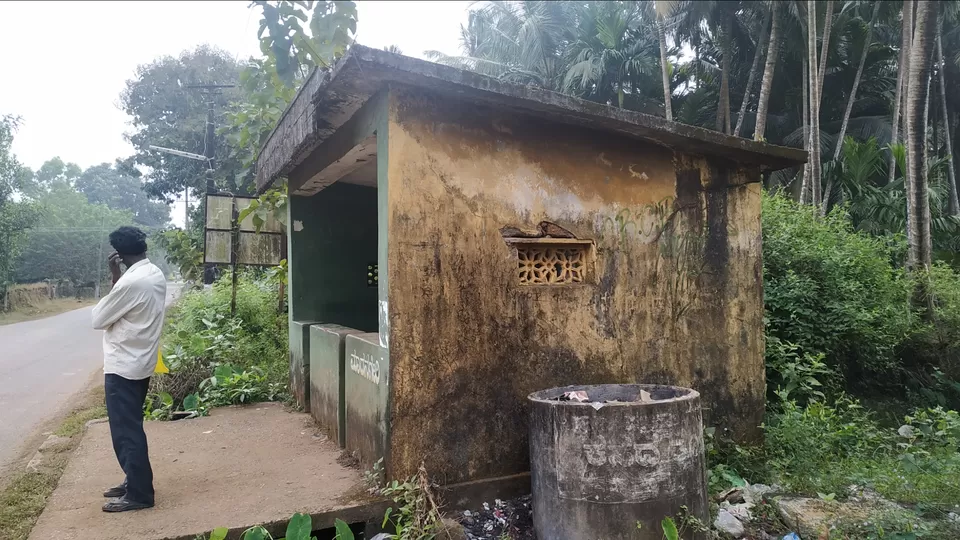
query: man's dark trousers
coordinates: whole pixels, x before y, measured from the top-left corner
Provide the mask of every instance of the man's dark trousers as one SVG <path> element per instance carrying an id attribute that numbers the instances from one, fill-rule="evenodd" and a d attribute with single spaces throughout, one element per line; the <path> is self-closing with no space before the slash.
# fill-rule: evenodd
<path id="1" fill-rule="evenodd" d="M 115 374 L 105 374 L 105 390 L 106 404 L 113 446 L 119 463 L 126 476 L 126 500 L 149 504 L 154 504 L 153 473 L 149 462 L 147 441 L 143 426 L 143 406 L 147 395 L 150 379 L 130 380 Z"/>

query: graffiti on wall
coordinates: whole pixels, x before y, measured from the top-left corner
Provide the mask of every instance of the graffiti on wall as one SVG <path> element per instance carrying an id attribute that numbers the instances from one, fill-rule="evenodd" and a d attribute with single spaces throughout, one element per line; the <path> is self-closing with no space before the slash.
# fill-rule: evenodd
<path id="1" fill-rule="evenodd" d="M 375 384 L 380 384 L 380 360 L 375 358 L 372 354 L 366 353 L 359 353 L 354 349 L 350 355 L 350 369 L 357 374 Z"/>
<path id="2" fill-rule="evenodd" d="M 706 230 L 699 221 L 698 203 L 678 204 L 676 197 L 667 197 L 660 201 L 640 206 L 619 209 L 615 215 L 605 217 L 600 225 L 599 236 L 604 239 L 614 241 L 618 250 L 627 251 L 637 246 L 656 245 L 659 256 L 654 261 L 654 281 L 662 291 L 666 303 L 665 307 L 673 323 L 678 322 L 699 296 L 701 278 L 706 267 Z"/>
<path id="3" fill-rule="evenodd" d="M 653 416 L 650 423 L 639 424 L 632 417 L 615 415 L 608 417 L 598 416 L 589 419 L 585 417 L 561 418 L 556 423 L 557 483 L 560 498 L 604 503 L 623 502 L 643 502 L 683 494 L 688 486 L 674 484 L 675 475 L 702 468 L 700 449 L 696 442 L 682 437 L 666 438 L 657 435 L 665 428 L 683 429 L 679 422 L 664 415 Z"/>

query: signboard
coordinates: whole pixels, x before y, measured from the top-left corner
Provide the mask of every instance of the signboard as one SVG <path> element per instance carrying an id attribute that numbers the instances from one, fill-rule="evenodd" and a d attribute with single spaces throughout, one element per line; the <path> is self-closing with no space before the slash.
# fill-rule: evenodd
<path id="1" fill-rule="evenodd" d="M 233 264 L 259 266 L 277 266 L 284 256 L 285 240 L 281 224 L 271 216 L 263 225 L 258 234 L 252 222 L 252 216 L 248 216 L 240 224 L 235 223 L 239 214 L 254 199 L 250 197 L 223 195 L 206 195 L 206 202 L 204 262 L 212 264 Z"/>

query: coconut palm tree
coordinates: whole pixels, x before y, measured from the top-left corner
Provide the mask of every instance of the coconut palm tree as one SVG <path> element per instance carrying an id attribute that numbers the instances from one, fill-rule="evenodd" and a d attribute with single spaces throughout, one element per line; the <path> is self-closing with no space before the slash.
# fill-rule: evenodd
<path id="1" fill-rule="evenodd" d="M 742 128 L 744 118 L 751 94 L 762 55 L 766 47 L 769 34 L 770 20 L 773 12 L 773 8 L 768 6 L 762 27 L 760 37 L 755 49 L 754 57 L 747 80 L 746 86 L 738 115 L 736 126 L 733 132 L 733 136 L 739 136 Z"/>
<path id="2" fill-rule="evenodd" d="M 936 13 L 933 3 L 929 0 L 917 0 L 916 17 L 909 53 L 909 68 L 906 90 L 906 131 L 907 145 L 906 160 L 907 168 L 906 183 L 907 187 L 908 245 L 907 269 L 929 268 L 932 262 L 932 243 L 930 225 L 929 189 L 925 172 L 923 155 L 925 150 L 925 104 L 928 92 L 930 60 L 934 42 Z"/>
<path id="3" fill-rule="evenodd" d="M 910 50 L 913 28 L 913 0 L 904 0 L 902 10 L 901 41 L 900 54 L 898 64 L 898 79 L 896 91 L 893 103 L 893 111 L 891 121 L 892 127 L 891 144 L 899 142 L 902 136 L 900 128 L 903 124 L 902 111 L 904 100 L 906 84 L 906 78 L 909 70 Z M 893 154 L 891 153 L 888 164 L 888 182 L 892 182 L 895 174 L 895 163 Z"/>
<path id="4" fill-rule="evenodd" d="M 939 103 L 945 123 L 944 138 L 948 169 L 949 213 L 955 216 L 960 215 L 960 200 L 958 202 L 957 183 L 950 127 L 951 117 L 950 111 L 947 105 L 946 92 L 946 63 L 943 51 L 942 27 L 943 23 L 937 19 L 936 26 L 936 52 L 938 65 L 939 87 Z"/>
<path id="5" fill-rule="evenodd" d="M 776 68 L 779 57 L 780 44 L 779 19 L 780 2 L 772 1 L 770 7 L 771 19 L 766 58 L 760 93 L 758 99 L 757 118 L 755 126 L 754 139 L 758 141 L 764 140 L 769 103 Z"/>
<path id="6" fill-rule="evenodd" d="M 667 59 L 667 48 L 665 30 L 665 19 L 670 16 L 676 7 L 677 2 L 669 0 L 655 0 L 657 18 L 656 25 L 660 55 L 661 76 L 664 95 L 664 106 L 665 116 L 668 121 L 673 121 L 671 90 L 669 72 L 669 65 Z"/>
<path id="7" fill-rule="evenodd" d="M 566 47 L 565 57 L 567 61 L 563 83 L 563 91 L 588 97 L 603 102 L 612 101 L 611 92 L 615 95 L 617 105 L 623 109 L 628 96 L 635 102 L 644 98 L 638 95 L 641 79 L 650 77 L 661 72 L 657 65 L 657 50 L 664 54 L 658 43 L 652 39 L 653 15 L 644 3 L 632 2 L 624 6 L 613 3 L 592 3 L 582 6 L 577 16 L 576 39 Z M 671 119 L 668 98 L 665 102 L 667 118 Z M 669 99 L 670 88 L 668 79 L 665 94 Z"/>
<path id="8" fill-rule="evenodd" d="M 816 0 L 807 0 L 807 24 L 809 67 L 809 87 L 808 94 L 810 102 L 809 107 L 810 124 L 809 147 L 809 175 L 805 182 L 807 186 L 801 196 L 801 201 L 807 201 L 815 206 L 819 204 L 821 193 L 821 165 L 820 156 L 821 146 L 819 141 L 820 131 L 819 115 L 820 111 L 819 102 L 820 91 L 819 72 L 819 65 L 817 57 L 817 33 Z M 828 13 L 827 21 L 831 20 Z M 823 60 L 824 64 L 826 60 L 824 56 Z M 832 6 L 832 2 L 827 3 Z"/>
<path id="9" fill-rule="evenodd" d="M 873 30 L 878 18 L 882 2 L 874 2 L 872 15 L 867 26 L 866 35 L 861 50 L 860 59 L 852 88 L 849 94 L 833 156 L 834 161 L 839 159 L 843 145 L 860 82 L 872 42 Z M 833 178 L 832 174 L 826 184 L 823 194 L 822 210 L 823 215 L 827 212 L 833 189 Z"/>

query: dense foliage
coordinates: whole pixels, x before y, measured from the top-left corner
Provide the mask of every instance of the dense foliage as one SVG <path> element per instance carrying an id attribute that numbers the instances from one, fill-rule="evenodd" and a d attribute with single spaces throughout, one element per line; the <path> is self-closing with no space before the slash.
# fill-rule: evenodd
<path id="1" fill-rule="evenodd" d="M 217 281 L 210 290 L 188 290 L 167 313 L 161 344 L 164 361 L 171 373 L 158 376 L 152 382 L 153 396 L 149 411 L 151 417 L 162 418 L 177 409 L 196 410 L 208 407 L 278 399 L 285 395 L 287 384 L 288 335 L 286 314 L 278 312 L 278 286 L 268 273 L 244 272 L 238 279 L 235 314 L 230 313 L 232 287 L 229 276 Z"/>
<path id="2" fill-rule="evenodd" d="M 44 280 L 67 282 L 75 286 L 91 286 L 97 279 L 106 280 L 109 276 L 105 261 L 111 250 L 106 235 L 121 225 L 137 225 L 149 233 L 169 221 L 169 208 L 165 204 L 149 200 L 137 179 L 124 174 L 109 164 L 101 164 L 83 170 L 77 165 L 56 157 L 47 161 L 35 172 L 23 168 L 19 193 L 23 201 L 37 210 L 38 215 L 31 229 L 23 234 L 23 242 L 15 260 L 13 275 L 17 282 L 34 282 Z M 162 247 L 151 241 L 148 254 L 163 270 L 167 270 Z"/>
<path id="3" fill-rule="evenodd" d="M 778 389 L 805 391 L 799 375 L 806 373 L 818 381 L 817 390 L 836 396 L 841 392 L 853 392 L 867 397 L 879 394 L 913 401 L 923 397 L 928 404 L 960 403 L 960 395 L 951 381 L 960 380 L 957 365 L 960 330 L 960 274 L 943 263 L 935 265 L 930 272 L 910 277 L 901 266 L 904 243 L 901 236 L 876 237 L 855 230 L 847 213 L 840 208 L 822 218 L 805 206 L 778 195 L 763 197 L 764 269 L 768 378 L 771 395 Z M 926 281 L 934 298 L 935 316 L 926 316 L 925 308 L 910 305 L 914 280 Z"/>
<path id="4" fill-rule="evenodd" d="M 773 369 L 772 382 L 785 361 L 782 344 L 800 344 L 800 353 L 824 357 L 827 365 L 838 377 L 856 384 L 887 375 L 896 368 L 898 347 L 910 332 L 915 317 L 909 307 L 910 284 L 903 270 L 892 265 L 904 249 L 902 238 L 874 238 L 854 231 L 846 214 L 838 210 L 820 219 L 809 208 L 782 197 L 765 196 L 763 202 L 764 293 L 768 344 L 768 363 Z"/>
<path id="5" fill-rule="evenodd" d="M 792 492 L 831 499 L 849 497 L 852 485 L 914 508 L 845 525 L 839 538 L 956 538 L 960 531 L 945 518 L 960 502 L 960 417 L 954 409 L 960 404 L 960 273 L 940 262 L 927 273 L 910 275 L 902 268 L 903 236 L 876 237 L 856 229 L 843 207 L 822 218 L 812 208 L 781 196 L 763 195 L 763 214 L 768 400 L 764 445 L 745 449 L 721 440 L 710 443 L 711 487 L 721 489 L 743 477 L 752 482 L 775 483 Z M 910 302 L 914 280 L 924 280 L 934 297 L 934 318 Z"/>
<path id="6" fill-rule="evenodd" d="M 128 80 L 120 98 L 121 107 L 131 117 L 133 130 L 125 136 L 135 149 L 134 155 L 123 161 L 123 170 L 131 174 L 139 174 L 137 167 L 148 168 L 143 183 L 146 193 L 153 198 L 170 201 L 182 194 L 185 188 L 191 189 L 191 198 L 195 200 L 205 189 L 205 173 L 210 163 L 150 150 L 150 145 L 205 155 L 205 137 L 208 111 L 213 109 L 215 124 L 227 105 L 238 95 L 234 88 L 206 90 L 191 87 L 197 85 L 235 85 L 241 68 L 233 56 L 224 51 L 207 46 L 200 46 L 176 57 L 164 56 L 138 67 L 135 78 Z M 212 152 L 215 159 L 217 185 L 234 192 L 247 187 L 235 185 L 237 163 L 229 159 L 223 138 L 215 135 Z"/>
<path id="7" fill-rule="evenodd" d="M 8 284 L 13 280 L 14 262 L 21 250 L 25 231 L 34 225 L 38 217 L 37 206 L 29 201 L 17 200 L 14 196 L 23 190 L 27 171 L 12 153 L 11 147 L 18 122 L 18 118 L 2 115 L 0 119 L 0 301 L 5 297 Z"/>

